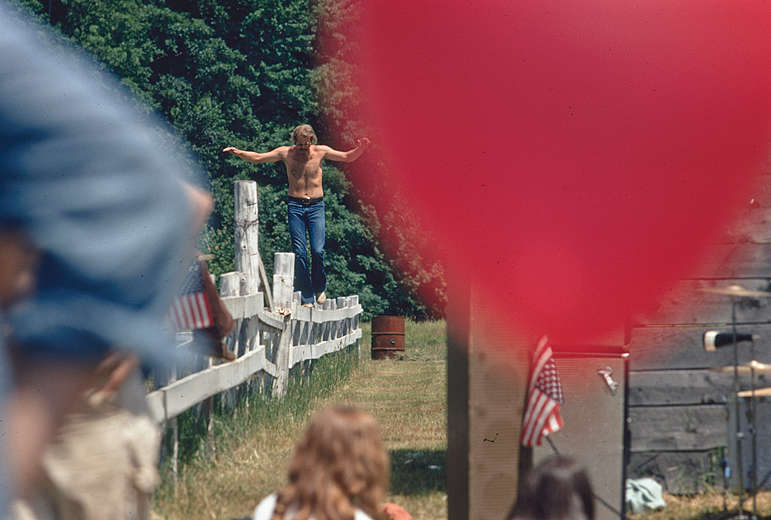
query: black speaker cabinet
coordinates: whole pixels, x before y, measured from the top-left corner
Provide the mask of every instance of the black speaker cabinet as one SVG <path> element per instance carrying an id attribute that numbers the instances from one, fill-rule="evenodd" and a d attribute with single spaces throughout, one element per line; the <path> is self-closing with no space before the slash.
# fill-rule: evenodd
<path id="1" fill-rule="evenodd" d="M 565 402 L 562 408 L 563 428 L 543 440 L 542 446 L 533 449 L 533 460 L 535 464 L 556 451 L 575 459 L 588 470 L 595 494 L 596 520 L 616 520 L 625 513 L 624 492 L 625 471 L 627 456 L 627 438 L 628 352 L 622 349 L 597 348 L 598 352 L 570 352 L 554 347 L 554 356 L 563 388 Z"/>

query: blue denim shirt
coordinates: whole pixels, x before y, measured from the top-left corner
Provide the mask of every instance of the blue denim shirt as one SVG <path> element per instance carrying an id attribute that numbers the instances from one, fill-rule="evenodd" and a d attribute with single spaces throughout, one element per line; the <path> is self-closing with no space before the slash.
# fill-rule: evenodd
<path id="1" fill-rule="evenodd" d="M 181 274 L 192 258 L 191 208 L 178 179 L 199 174 L 190 158 L 179 152 L 181 146 L 164 144 L 169 133 L 156 121 L 143 115 L 115 80 L 100 73 L 87 59 L 52 37 L 50 32 L 19 17 L 9 5 L 0 2 L 0 226 L 20 229 L 43 254 L 36 292 L 6 315 L 26 358 L 38 356 L 61 358 L 95 358 L 114 346 L 129 349 L 147 360 L 171 358 L 171 337 L 162 331 L 163 319 Z M 7 381 L 7 367 L 0 352 L 0 414 Z M 0 458 L 0 511 L 4 511 L 5 486 Z M 0 440 L 4 430 L 3 413 L 0 417 Z"/>
<path id="2" fill-rule="evenodd" d="M 0 3 L 0 224 L 22 229 L 43 254 L 36 295 L 10 315 L 15 338 L 30 348 L 30 354 L 77 356 L 100 355 L 107 347 L 122 346 L 153 356 L 169 345 L 160 328 L 183 267 L 187 267 L 192 213 L 178 181 L 195 163 L 161 139 L 168 135 L 157 122 L 141 114 L 113 79 L 101 74 L 86 59 L 62 45 L 50 44 L 41 27 L 23 23 Z"/>

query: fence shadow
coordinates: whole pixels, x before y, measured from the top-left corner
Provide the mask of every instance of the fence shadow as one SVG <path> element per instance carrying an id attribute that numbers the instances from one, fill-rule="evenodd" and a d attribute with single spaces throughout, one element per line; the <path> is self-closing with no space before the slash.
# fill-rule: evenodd
<path id="1" fill-rule="evenodd" d="M 446 450 L 391 450 L 389 453 L 391 461 L 391 492 L 400 495 L 413 495 L 437 491 L 446 493 L 447 489 L 446 478 Z"/>

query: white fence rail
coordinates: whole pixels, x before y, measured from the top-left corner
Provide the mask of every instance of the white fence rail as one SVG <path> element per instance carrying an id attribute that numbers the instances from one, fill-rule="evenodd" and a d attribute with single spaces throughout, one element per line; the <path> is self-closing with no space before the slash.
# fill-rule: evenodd
<path id="1" fill-rule="evenodd" d="M 293 301 L 287 316 L 269 312 L 262 308 L 262 294 L 245 296 L 224 298 L 227 307 L 237 322 L 236 329 L 229 339 L 230 348 L 239 355 L 235 361 L 207 367 L 178 379 L 178 374 L 173 374 L 166 385 L 148 394 L 147 401 L 153 416 L 160 422 L 167 421 L 211 397 L 236 387 L 263 373 L 273 378 L 273 390 L 275 395 L 281 395 L 286 391 L 289 369 L 301 362 L 320 358 L 327 354 L 344 349 L 358 341 L 362 334 L 358 321 L 362 310 L 356 295 L 326 302 L 322 308 L 306 308 Z"/>
<path id="2" fill-rule="evenodd" d="M 290 369 L 298 363 L 317 359 L 357 343 L 362 334 L 359 324 L 362 308 L 356 295 L 327 300 L 324 305 L 311 308 L 300 306 L 299 292 L 293 292 L 294 253 L 275 253 L 273 287 L 271 292 L 257 248 L 257 190 L 254 181 L 237 181 L 235 185 L 236 197 L 236 272 L 223 274 L 220 279 L 220 294 L 237 325 L 228 340 L 229 348 L 238 356 L 234 361 L 213 365 L 210 361 L 199 367 L 176 367 L 159 388 L 149 393 L 146 398 L 151 411 L 158 422 L 169 422 L 174 427 L 175 417 L 199 403 L 211 402 L 210 398 L 255 379 L 272 387 L 273 395 L 280 396 L 286 393 Z"/>

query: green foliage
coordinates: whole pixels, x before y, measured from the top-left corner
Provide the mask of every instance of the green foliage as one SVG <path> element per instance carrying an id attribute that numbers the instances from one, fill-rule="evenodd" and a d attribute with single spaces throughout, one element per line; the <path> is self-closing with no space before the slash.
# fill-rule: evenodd
<path id="1" fill-rule="evenodd" d="M 314 125 L 322 142 L 347 150 L 366 129 L 348 117 L 360 104 L 350 78 L 353 68 L 346 60 L 346 42 L 341 28 L 354 23 L 355 4 L 339 0 L 232 0 L 224 4 L 214 0 L 113 0 L 109 2 L 89 0 L 17 0 L 18 4 L 51 24 L 67 38 L 85 48 L 120 78 L 122 84 L 150 108 L 160 113 L 178 132 L 208 174 L 207 184 L 215 199 L 215 209 L 198 245 L 216 256 L 209 266 L 216 275 L 233 269 L 233 180 L 256 179 L 260 198 L 260 248 L 268 273 L 272 273 L 273 252 L 290 250 L 286 220 L 286 174 L 281 163 L 256 166 L 220 152 L 224 146 L 263 151 L 287 143 L 292 127 L 304 122 Z M 325 166 L 325 199 L 327 207 L 327 255 L 328 293 L 333 296 L 359 294 L 367 316 L 390 312 L 421 318 L 436 316 L 438 312 L 423 305 L 416 296 L 429 286 L 444 287 L 441 268 L 420 258 L 412 240 L 417 231 L 403 215 L 380 215 L 359 200 L 342 171 Z M 378 228 L 399 238 L 392 252 L 413 257 L 399 260 L 387 260 L 379 244 Z M 336 43 L 317 50 L 320 24 L 330 24 Z"/>

